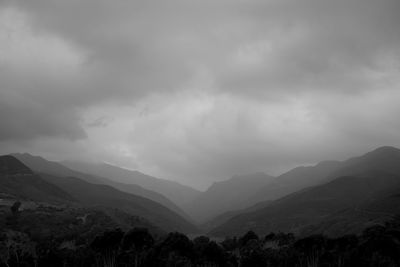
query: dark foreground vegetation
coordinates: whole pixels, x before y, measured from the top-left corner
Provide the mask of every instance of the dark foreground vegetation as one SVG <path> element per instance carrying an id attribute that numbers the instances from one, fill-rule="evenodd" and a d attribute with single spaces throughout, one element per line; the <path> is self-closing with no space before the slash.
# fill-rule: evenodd
<path id="1" fill-rule="evenodd" d="M 400 266 L 400 218 L 396 218 L 384 225 L 376 225 L 364 230 L 361 235 L 349 235 L 333 239 L 322 235 L 316 235 L 299 238 L 290 233 L 272 233 L 265 236 L 257 236 L 253 231 L 237 238 L 228 238 L 218 243 L 202 235 L 191 240 L 186 235 L 176 232 L 167 234 L 143 227 L 137 227 L 130 229 L 113 228 L 112 223 L 108 223 L 100 211 L 93 221 L 89 223 L 90 217 L 84 218 L 64 215 L 56 220 L 46 220 L 46 216 L 57 217 L 47 209 L 31 214 L 26 211 L 19 211 L 19 203 L 15 203 L 8 211 L 2 213 L 0 237 L 0 266 L 50 266 L 122 266 L 247 266 L 251 267 L 264 266 L 297 266 L 301 267 L 326 266 L 364 266 Z M 81 222 L 88 219 L 86 223 Z"/>

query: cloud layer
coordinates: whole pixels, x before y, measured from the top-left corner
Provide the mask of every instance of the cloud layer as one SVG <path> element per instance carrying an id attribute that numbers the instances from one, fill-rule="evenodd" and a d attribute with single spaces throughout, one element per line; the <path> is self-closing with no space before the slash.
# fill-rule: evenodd
<path id="1" fill-rule="evenodd" d="M 235 174 L 260 171 L 276 174 L 296 165 L 312 163 L 322 159 L 347 157 L 383 145 L 400 146 L 399 130 L 400 98 L 400 3 L 396 0 L 373 1 L 369 0 L 289 0 L 147 1 L 107 1 L 103 0 L 67 1 L 38 0 L 34 1 L 4 1 L 0 3 L 0 136 L 1 152 L 27 151 L 56 159 L 81 158 L 107 161 L 192 185 L 202 187 Z"/>

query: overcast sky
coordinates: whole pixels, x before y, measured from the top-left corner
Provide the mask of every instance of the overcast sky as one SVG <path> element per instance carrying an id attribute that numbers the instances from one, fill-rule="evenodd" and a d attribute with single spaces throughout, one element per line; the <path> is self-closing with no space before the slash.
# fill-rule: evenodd
<path id="1" fill-rule="evenodd" d="M 301 164 L 310 164 L 326 159 L 345 159 L 384 145 L 400 146 L 400 0 L 144 0 L 138 1 L 116 0 L 0 0 L 0 153 L 28 152 L 56 160 L 77 159 L 104 161 L 201 188 L 234 175 L 262 171 L 274 175 Z"/>

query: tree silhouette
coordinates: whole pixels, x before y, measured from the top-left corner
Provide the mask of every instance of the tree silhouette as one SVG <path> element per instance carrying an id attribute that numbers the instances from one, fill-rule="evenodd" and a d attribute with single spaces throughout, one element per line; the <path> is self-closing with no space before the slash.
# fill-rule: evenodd
<path id="1" fill-rule="evenodd" d="M 239 239 L 239 244 L 241 247 L 245 246 L 248 241 L 253 240 L 257 240 L 259 239 L 257 235 L 252 231 L 248 231 L 246 234 Z"/>
<path id="2" fill-rule="evenodd" d="M 128 262 L 130 262 L 133 255 L 134 267 L 140 266 L 145 255 L 145 251 L 152 247 L 154 243 L 154 239 L 146 228 L 134 228 L 125 234 L 122 241 L 122 250 L 127 254 Z"/>
<path id="3" fill-rule="evenodd" d="M 13 215 L 15 215 L 18 213 L 20 206 L 21 208 L 21 203 L 20 201 L 16 201 L 10 208 L 11 211 Z"/>

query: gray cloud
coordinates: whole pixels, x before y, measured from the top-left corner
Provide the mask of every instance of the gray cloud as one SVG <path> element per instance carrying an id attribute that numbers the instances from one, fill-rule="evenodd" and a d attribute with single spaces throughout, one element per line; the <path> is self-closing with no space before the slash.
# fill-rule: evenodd
<path id="1" fill-rule="evenodd" d="M 306 0 L 168 1 L 61 1 L 40 0 L 36 1 L 3 1 L 0 6 L 0 140 L 6 152 L 22 148 L 56 158 L 77 156 L 105 160 L 183 182 L 202 186 L 237 173 L 264 171 L 276 173 L 298 164 L 312 163 L 320 159 L 346 157 L 382 145 L 398 145 L 400 141 L 396 135 L 400 127 L 398 118 L 400 55 L 400 5 L 398 0 L 340 0 L 336 1 Z"/>

